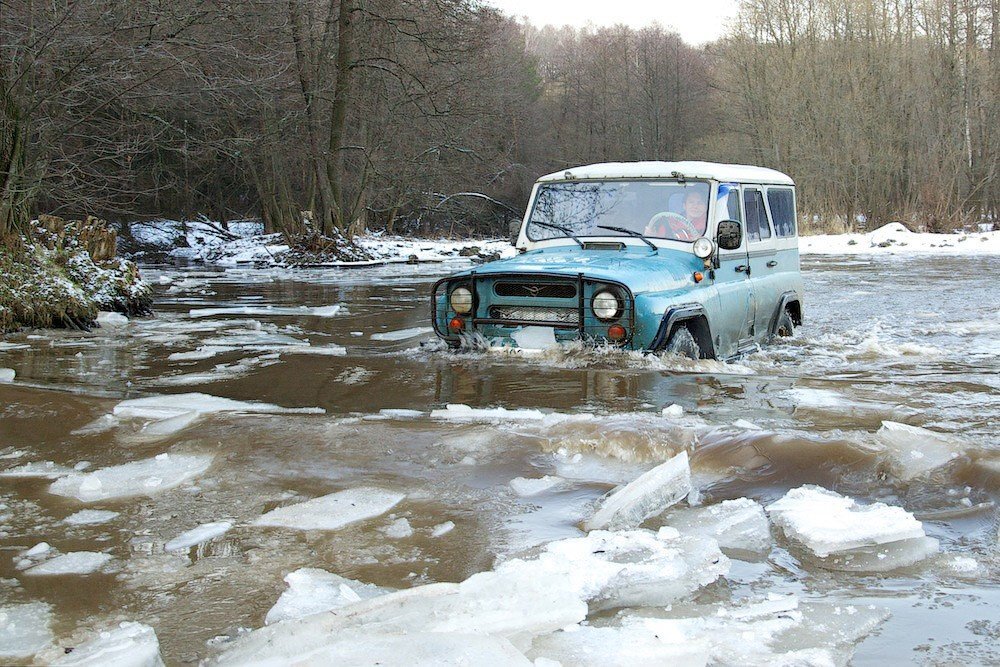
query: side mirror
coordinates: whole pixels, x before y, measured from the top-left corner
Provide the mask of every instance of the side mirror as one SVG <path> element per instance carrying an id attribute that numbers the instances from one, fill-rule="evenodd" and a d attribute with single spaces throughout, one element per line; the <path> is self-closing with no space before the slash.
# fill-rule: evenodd
<path id="1" fill-rule="evenodd" d="M 717 244 L 720 249 L 731 250 L 739 249 L 742 243 L 742 228 L 739 222 L 732 220 L 724 220 L 718 223 L 717 234 Z"/>
<path id="2" fill-rule="evenodd" d="M 519 219 L 512 219 L 509 223 L 508 228 L 509 236 L 511 245 L 516 245 L 517 242 L 522 221 Z"/>

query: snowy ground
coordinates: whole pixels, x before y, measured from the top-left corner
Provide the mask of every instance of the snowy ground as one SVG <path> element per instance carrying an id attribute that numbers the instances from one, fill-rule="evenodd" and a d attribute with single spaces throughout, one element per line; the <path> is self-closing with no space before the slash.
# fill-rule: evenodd
<path id="1" fill-rule="evenodd" d="M 891 223 L 865 234 L 820 235 L 801 237 L 800 242 L 800 254 L 845 255 L 896 255 L 919 254 L 952 255 L 1000 255 L 1000 231 L 944 234 L 916 233 L 910 231 L 900 223 Z"/>

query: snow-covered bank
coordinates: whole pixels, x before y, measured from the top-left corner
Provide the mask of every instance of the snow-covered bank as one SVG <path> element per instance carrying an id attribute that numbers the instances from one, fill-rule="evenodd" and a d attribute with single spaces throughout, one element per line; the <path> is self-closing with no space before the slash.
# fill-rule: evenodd
<path id="1" fill-rule="evenodd" d="M 1000 231 L 944 234 L 912 232 L 900 223 L 891 223 L 867 233 L 803 236 L 800 240 L 800 254 L 840 255 L 845 254 L 855 255 L 882 254 L 898 255 L 915 254 L 979 255 L 1000 255 Z"/>

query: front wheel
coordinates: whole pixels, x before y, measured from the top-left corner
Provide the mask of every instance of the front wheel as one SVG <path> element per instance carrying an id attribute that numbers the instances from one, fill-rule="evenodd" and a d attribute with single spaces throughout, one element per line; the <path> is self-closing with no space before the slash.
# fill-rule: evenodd
<path id="1" fill-rule="evenodd" d="M 672 333 L 665 348 L 665 352 L 696 360 L 700 358 L 700 349 L 689 329 L 685 326 L 679 326 Z"/>

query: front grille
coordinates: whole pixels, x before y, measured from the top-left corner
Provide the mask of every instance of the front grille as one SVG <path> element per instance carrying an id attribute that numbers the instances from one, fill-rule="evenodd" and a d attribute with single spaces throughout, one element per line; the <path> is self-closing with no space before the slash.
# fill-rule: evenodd
<path id="1" fill-rule="evenodd" d="M 577 286 L 572 283 L 527 283 L 499 282 L 494 287 L 495 295 L 506 297 L 551 298 L 577 298 Z"/>
<path id="2" fill-rule="evenodd" d="M 501 320 L 543 322 L 550 322 L 575 325 L 579 324 L 579 311 L 575 308 L 560 308 L 517 306 L 492 306 L 489 311 L 492 319 Z"/>

